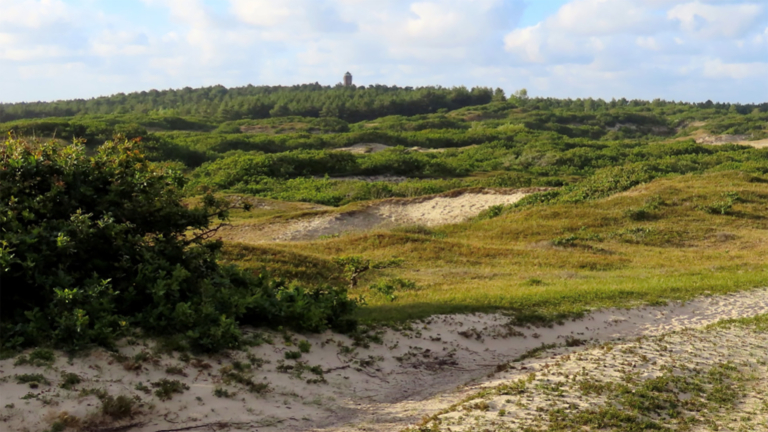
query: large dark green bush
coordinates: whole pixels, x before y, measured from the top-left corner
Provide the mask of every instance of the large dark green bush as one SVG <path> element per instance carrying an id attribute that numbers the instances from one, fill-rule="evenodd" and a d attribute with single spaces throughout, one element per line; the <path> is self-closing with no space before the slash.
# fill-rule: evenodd
<path id="1" fill-rule="evenodd" d="M 9 138 L 0 149 L 0 342 L 6 349 L 46 343 L 74 349 L 92 344 L 109 345 L 116 338 L 139 330 L 148 335 L 183 335 L 195 349 L 214 350 L 238 346 L 240 338 L 239 324 L 282 325 L 312 331 L 348 325 L 347 317 L 356 304 L 346 297 L 346 291 L 329 288 L 309 291 L 265 276 L 256 277 L 216 262 L 221 243 L 207 240 L 213 218 L 226 218 L 228 203 L 206 196 L 199 207 L 190 207 L 181 202 L 185 178 L 170 165 L 162 166 L 148 161 L 137 142 L 108 142 L 89 157 L 81 145 L 39 144 Z"/>

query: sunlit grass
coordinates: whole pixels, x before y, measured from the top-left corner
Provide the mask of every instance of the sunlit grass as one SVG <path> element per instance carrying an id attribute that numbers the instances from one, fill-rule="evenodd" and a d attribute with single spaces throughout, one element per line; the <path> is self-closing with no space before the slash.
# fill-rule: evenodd
<path id="1" fill-rule="evenodd" d="M 576 204 L 536 207 L 512 212 L 490 220 L 470 222 L 429 230 L 419 234 L 381 231 L 312 242 L 271 244 L 266 248 L 241 245 L 230 246 L 228 257 L 235 262 L 243 262 L 255 270 L 264 266 L 280 274 L 315 283 L 340 283 L 341 276 L 330 260 L 334 256 L 361 255 L 373 260 L 404 259 L 402 267 L 368 272 L 351 295 L 365 297 L 366 305 L 358 313 L 363 320 L 378 322 L 403 320 L 444 313 L 507 310 L 522 320 L 556 320 L 578 315 L 594 307 L 623 307 L 674 300 L 683 300 L 706 294 L 719 294 L 768 285 L 768 265 L 765 261 L 768 232 L 768 191 L 763 178 L 735 172 L 665 178 L 606 199 Z M 394 302 L 367 289 L 370 284 L 388 276 L 414 280 L 420 288 L 398 293 Z M 728 214 L 710 214 L 702 209 L 730 193 L 739 195 Z M 650 208 L 639 221 L 630 209 Z"/>

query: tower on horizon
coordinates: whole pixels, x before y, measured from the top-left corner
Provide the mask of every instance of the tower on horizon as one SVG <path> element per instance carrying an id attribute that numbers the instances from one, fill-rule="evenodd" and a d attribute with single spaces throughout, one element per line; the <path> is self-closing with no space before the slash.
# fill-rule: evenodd
<path id="1" fill-rule="evenodd" d="M 348 86 L 346 87 L 352 86 L 353 82 L 353 77 L 351 73 L 349 72 L 347 72 L 345 73 L 343 83 L 344 81 L 344 86 Z"/>

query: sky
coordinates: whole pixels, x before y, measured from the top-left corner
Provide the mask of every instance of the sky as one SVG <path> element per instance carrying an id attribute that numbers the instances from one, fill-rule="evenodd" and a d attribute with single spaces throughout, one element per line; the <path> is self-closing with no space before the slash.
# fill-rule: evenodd
<path id="1" fill-rule="evenodd" d="M 92 97 L 143 90 L 209 86 L 286 85 L 318 82 L 327 86 L 340 82 L 344 73 L 350 70 L 358 85 L 381 84 L 407 86 L 499 86 L 509 93 L 525 88 L 533 97 L 654 99 L 751 103 L 768 102 L 768 0 L 0 0 L 0 102 L 39 101 Z"/>

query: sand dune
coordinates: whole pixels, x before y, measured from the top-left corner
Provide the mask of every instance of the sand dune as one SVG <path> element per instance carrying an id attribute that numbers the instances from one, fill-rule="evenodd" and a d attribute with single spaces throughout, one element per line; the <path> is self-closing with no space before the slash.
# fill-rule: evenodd
<path id="1" fill-rule="evenodd" d="M 489 372 L 542 344 L 563 344 L 567 338 L 577 338 L 594 343 L 657 335 L 704 326 L 721 320 L 768 313 L 768 290 L 762 289 L 725 296 L 703 298 L 682 304 L 621 310 L 598 310 L 584 319 L 549 328 L 513 327 L 505 315 L 461 315 L 439 316 L 415 323 L 408 331 L 382 330 L 380 343 L 363 349 L 346 336 L 329 333 L 308 336 L 292 335 L 288 344 L 282 334 L 264 331 L 259 334 L 268 342 L 244 352 L 230 352 L 218 356 L 190 359 L 152 353 L 151 343 L 124 344 L 118 351 L 128 358 L 142 351 L 150 354 L 145 361 L 126 370 L 125 361 L 101 349 L 69 362 L 62 352 L 49 367 L 14 366 L 15 359 L 0 361 L 0 421 L 0 430 L 41 431 L 63 412 L 110 427 L 132 425 L 124 431 L 149 432 L 179 429 L 217 423 L 217 432 L 257 428 L 261 431 L 395 431 L 443 409 L 480 390 L 518 377 L 520 367 L 488 379 Z M 709 356 L 712 361 L 724 351 L 723 361 L 768 343 L 767 336 L 719 331 L 696 333 L 698 345 L 674 344 L 676 357 L 653 354 L 657 370 L 668 361 L 691 361 Z M 97 414 L 100 403 L 95 396 L 80 392 L 84 389 L 101 389 L 113 395 L 127 395 L 143 401 L 135 417 L 118 423 Z M 163 378 L 178 380 L 190 388 L 167 402 L 140 390 Z M 256 383 L 269 384 L 269 392 L 254 395 L 241 385 L 227 381 L 226 373 L 238 361 L 251 366 L 244 372 Z M 593 358 L 590 347 L 559 348 L 545 352 L 522 366 L 534 371 L 566 352 L 586 352 L 585 358 Z M 15 382 L 14 375 L 41 373 L 51 382 L 36 389 Z M 312 349 L 298 360 L 285 360 L 285 352 L 296 351 L 298 341 L 307 339 Z M 72 391 L 59 388 L 62 371 L 84 378 Z M 620 368 L 625 356 L 601 357 L 599 361 L 604 368 Z M 230 397 L 215 397 L 215 388 L 226 389 Z M 689 336 L 673 336 L 667 341 L 684 340 Z M 576 365 L 559 362 L 567 371 Z M 721 348 L 726 340 L 729 348 Z"/>
<path id="2" fill-rule="evenodd" d="M 431 227 L 462 222 L 493 206 L 514 204 L 528 194 L 542 189 L 526 189 L 517 191 L 506 191 L 502 192 L 491 190 L 461 194 L 456 196 L 437 196 L 408 199 L 393 199 L 376 202 L 361 209 L 346 212 L 312 216 L 286 222 L 278 222 L 265 226 L 240 225 L 223 229 L 220 235 L 224 240 L 251 243 L 258 243 L 280 241 L 304 241 L 313 240 L 326 236 L 337 236 L 342 234 L 367 231 L 375 229 L 389 229 L 402 226 L 417 225 Z"/>

